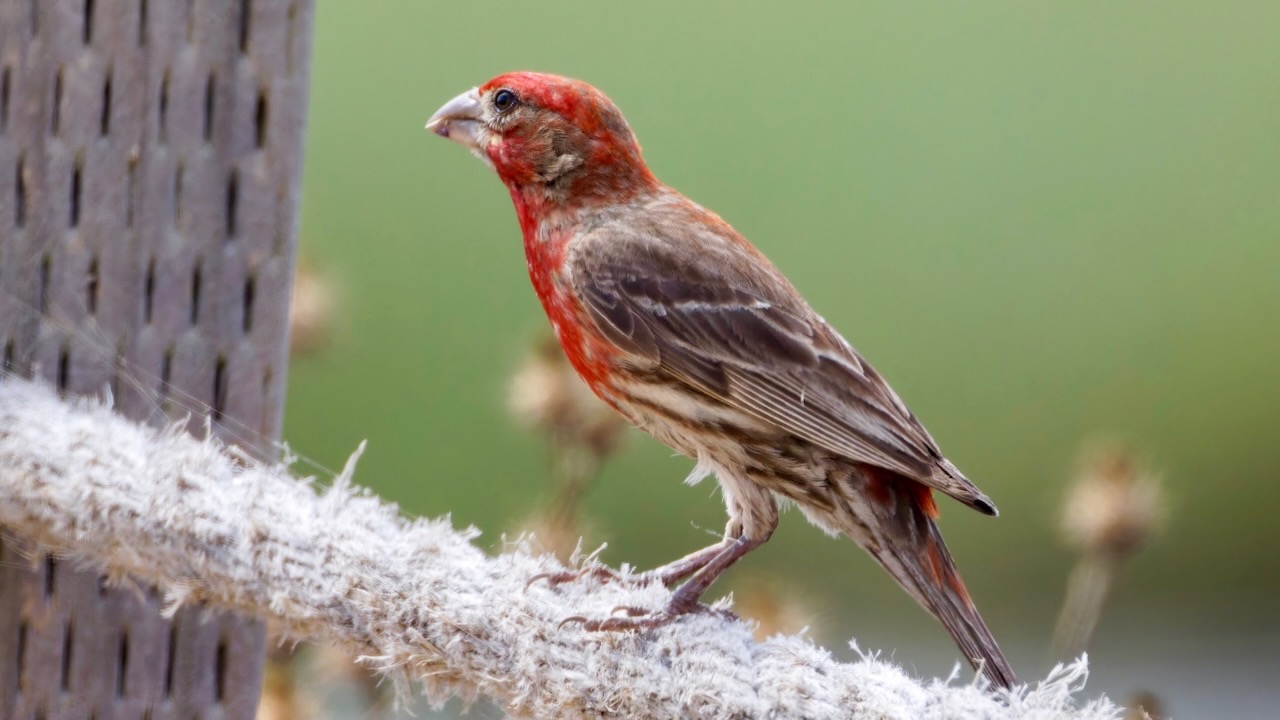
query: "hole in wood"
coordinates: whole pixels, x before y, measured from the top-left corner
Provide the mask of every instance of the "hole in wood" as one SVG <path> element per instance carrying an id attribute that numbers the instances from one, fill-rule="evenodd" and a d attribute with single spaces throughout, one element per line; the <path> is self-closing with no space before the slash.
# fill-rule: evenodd
<path id="1" fill-rule="evenodd" d="M 127 173 L 126 200 L 125 216 L 127 228 L 132 228 L 134 224 L 135 212 L 135 200 L 137 180 L 138 161 L 138 157 L 131 157 L 128 164 Z"/>
<path id="2" fill-rule="evenodd" d="M 294 55 L 295 37 L 298 11 L 297 2 L 290 2 L 287 10 L 286 17 L 285 57 L 286 61 L 286 73 L 292 75 L 294 68 Z"/>
<path id="3" fill-rule="evenodd" d="M 64 391 L 68 388 L 70 380 L 70 359 L 69 346 L 65 343 L 61 348 L 59 353 L 56 386 L 60 391 Z"/>
<path id="4" fill-rule="evenodd" d="M 193 270 L 191 284 L 190 319 L 191 324 L 195 326 L 199 322 L 202 286 L 202 267 L 198 262 Z"/>
<path id="5" fill-rule="evenodd" d="M 63 692 L 70 690 L 70 681 L 74 642 L 74 622 L 69 619 L 64 629 L 63 644 L 61 662 L 60 686 Z"/>
<path id="6" fill-rule="evenodd" d="M 166 141 L 167 131 L 167 117 L 169 98 L 170 72 L 167 68 L 161 80 L 157 105 L 159 138 L 162 143 Z"/>
<path id="7" fill-rule="evenodd" d="M 22 685 L 22 666 L 27 660 L 27 621 L 23 620 L 18 626 L 18 647 L 14 649 L 18 651 L 18 665 L 15 669 L 17 673 L 18 686 Z"/>
<path id="8" fill-rule="evenodd" d="M 91 44 L 93 35 L 93 19 L 95 3 L 94 0 L 84 0 L 83 17 L 83 23 L 82 27 L 83 31 L 82 40 L 85 45 Z"/>
<path id="9" fill-rule="evenodd" d="M 226 193 L 226 237 L 229 242 L 236 237 L 238 228 L 238 215 L 239 193 L 238 171 L 234 167 L 229 174 Z"/>
<path id="10" fill-rule="evenodd" d="M 100 135 L 104 137 L 108 135 L 110 131 L 112 100 L 112 71 L 108 70 L 103 89 L 101 114 L 100 119 Z"/>
<path id="11" fill-rule="evenodd" d="M 173 219 L 175 226 L 181 226 L 183 210 L 183 194 L 184 166 L 179 162 L 175 170 L 173 196 Z"/>
<path id="12" fill-rule="evenodd" d="M 59 68 L 56 72 L 53 85 L 53 101 L 51 107 L 51 116 L 50 121 L 51 133 L 55 136 L 59 134 L 60 128 L 60 121 L 63 90 L 63 69 Z"/>
<path id="13" fill-rule="evenodd" d="M 87 308 L 90 315 L 96 314 L 98 301 L 99 285 L 99 260 L 97 256 L 91 258 L 87 276 L 87 296 L 86 300 L 87 304 Z"/>
<path id="14" fill-rule="evenodd" d="M 44 575 L 44 593 L 46 598 L 51 598 L 55 591 L 55 579 L 57 564 L 56 559 L 50 555 L 46 555 L 44 565 L 45 574 Z"/>
<path id="15" fill-rule="evenodd" d="M 224 418 L 227 394 L 227 363 L 226 358 L 221 356 L 216 359 L 213 379 L 212 418 L 213 422 L 219 422 Z"/>
<path id="16" fill-rule="evenodd" d="M 178 639 L 178 633 L 176 625 L 170 627 L 165 669 L 164 694 L 165 698 L 171 698 L 173 693 L 173 687 L 175 672 L 177 643 Z"/>
<path id="17" fill-rule="evenodd" d="M 15 205 L 14 214 L 15 226 L 19 228 L 23 227 L 26 221 L 27 207 L 27 192 L 25 166 L 25 157 L 20 157 L 16 165 L 15 182 Z"/>
<path id="18" fill-rule="evenodd" d="M 82 180 L 83 171 L 81 159 L 77 158 L 74 166 L 71 180 L 70 191 L 69 225 L 73 228 L 78 227 L 80 220 L 81 202 Z"/>
<path id="19" fill-rule="evenodd" d="M 264 147 L 265 143 L 267 129 L 268 113 L 267 95 L 265 90 L 261 90 L 258 95 L 255 113 L 255 144 L 258 149 Z"/>
<path id="20" fill-rule="evenodd" d="M 107 581 L 106 575 L 98 575 L 96 579 L 96 587 L 99 597 L 104 597 L 108 594 Z"/>
<path id="21" fill-rule="evenodd" d="M 150 258 L 148 263 L 144 280 L 144 292 L 143 315 L 144 323 L 149 324 L 152 322 L 154 302 L 156 278 L 155 277 L 156 265 L 155 258 Z"/>
<path id="22" fill-rule="evenodd" d="M 129 636 L 127 631 L 122 631 L 120 637 L 118 647 L 116 669 L 117 674 L 116 679 L 116 693 L 117 697 L 125 697 L 127 693 L 127 681 L 129 661 Z"/>
<path id="23" fill-rule="evenodd" d="M 23 669 L 25 661 L 28 631 L 28 624 L 24 618 L 19 625 L 16 645 L 16 661 L 14 682 L 13 686 L 24 690 L 23 684 L 24 674 Z"/>
<path id="24" fill-rule="evenodd" d="M 3 354 L 3 371 L 6 373 L 12 372 L 14 368 L 15 342 L 12 338 L 5 343 Z"/>
<path id="25" fill-rule="evenodd" d="M 138 28 L 138 45 L 143 47 L 146 43 L 147 37 L 148 11 L 148 0 L 139 0 Z"/>
<path id="26" fill-rule="evenodd" d="M 212 139 L 215 107 L 216 91 L 216 75 L 210 74 L 206 82 L 204 102 L 204 120 L 203 135 L 206 142 L 210 142 Z"/>
<path id="27" fill-rule="evenodd" d="M 39 272 L 38 281 L 37 294 L 38 300 L 37 304 L 39 311 L 42 315 L 48 311 L 48 298 L 51 275 L 51 266 L 52 260 L 51 256 L 46 254 L 42 258 Z"/>
<path id="28" fill-rule="evenodd" d="M 274 234 L 272 252 L 274 256 L 281 256 L 289 239 L 289 229 L 283 213 L 277 213 L 274 228 Z M 278 205 L 283 206 L 286 200 L 287 180 L 282 177 L 277 184 L 275 198 Z"/>
<path id="29" fill-rule="evenodd" d="M 239 44 L 241 53 L 247 53 L 250 35 L 251 15 L 251 0 L 241 0 L 240 7 Z"/>
<path id="30" fill-rule="evenodd" d="M 167 401 L 171 382 L 171 376 L 174 353 L 174 346 L 168 346 L 162 359 L 162 364 L 160 374 L 160 385 L 159 389 L 160 401 L 162 405 Z"/>
<path id="31" fill-rule="evenodd" d="M 121 390 L 121 378 L 123 374 L 125 363 L 124 341 L 122 340 L 117 346 L 111 376 L 109 380 L 109 387 L 113 398 L 119 398 Z"/>
<path id="32" fill-rule="evenodd" d="M 6 132 L 7 128 L 9 114 L 12 76 L 12 69 L 6 65 L 0 73 L 0 133 Z"/>
<path id="33" fill-rule="evenodd" d="M 270 394 L 273 378 L 273 370 L 268 366 L 263 373 L 261 392 L 261 396 L 264 400 L 262 406 L 263 410 L 259 429 L 262 435 L 269 437 L 274 436 L 270 431 L 274 415 L 272 403 L 265 399 L 271 397 Z"/>
<path id="34" fill-rule="evenodd" d="M 219 642 L 216 650 L 215 665 L 215 698 L 217 703 L 222 703 L 226 695 L 226 683 L 228 651 L 227 645 L 225 640 Z"/>
<path id="35" fill-rule="evenodd" d="M 251 275 L 246 278 L 244 285 L 242 300 L 242 329 L 245 334 L 251 333 L 253 325 L 253 316 L 256 291 L 256 279 Z"/>

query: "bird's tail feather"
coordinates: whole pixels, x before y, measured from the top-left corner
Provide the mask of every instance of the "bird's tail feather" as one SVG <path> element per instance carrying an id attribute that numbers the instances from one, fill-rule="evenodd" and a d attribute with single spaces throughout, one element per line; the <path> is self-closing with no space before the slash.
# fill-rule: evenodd
<path id="1" fill-rule="evenodd" d="M 868 548 L 880 563 L 918 602 L 941 622 L 951 635 L 968 661 L 998 687 L 1009 688 L 1017 684 L 1016 675 L 972 602 L 934 520 L 937 513 L 930 497 L 916 497 L 930 493 L 928 488 L 905 478 L 896 477 L 883 480 L 882 491 L 893 499 L 888 503 L 878 503 L 879 528 L 869 528 L 879 542 Z"/>

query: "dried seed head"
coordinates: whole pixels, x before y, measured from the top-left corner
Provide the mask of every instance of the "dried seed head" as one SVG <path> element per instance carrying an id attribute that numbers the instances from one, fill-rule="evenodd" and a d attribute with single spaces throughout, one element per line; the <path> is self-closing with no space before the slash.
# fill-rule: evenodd
<path id="1" fill-rule="evenodd" d="M 578 554 L 586 536 L 593 534 L 591 528 L 586 526 L 579 513 L 557 512 L 555 508 L 540 511 L 529 518 L 520 529 L 520 534 L 529 540 L 535 550 L 553 555 L 563 563 L 571 564 L 573 558 Z"/>
<path id="2" fill-rule="evenodd" d="M 812 614 L 794 594 L 788 592 L 780 581 L 758 577 L 747 581 L 742 587 L 734 592 L 734 611 L 743 617 L 755 621 L 756 625 L 753 634 L 759 642 L 778 634 L 794 634 L 811 625 Z"/>
<path id="3" fill-rule="evenodd" d="M 1124 717 L 1125 720 L 1161 720 L 1165 717 L 1163 706 L 1158 697 L 1148 691 L 1140 691 L 1131 698 L 1126 709 Z"/>
<path id="4" fill-rule="evenodd" d="M 391 686 L 380 671 L 360 662 L 354 657 L 337 648 L 319 643 L 308 645 L 303 665 L 309 672 L 311 684 L 323 688 L 320 695 L 308 695 L 307 699 L 312 703 L 319 702 L 323 705 L 331 701 L 332 695 L 341 695 L 357 703 L 364 712 L 362 717 L 380 717 L 388 714 L 384 711 L 394 700 Z M 298 718 L 311 718 L 321 716 L 318 711 L 312 710 Z M 263 720 L 260 715 L 254 720 Z"/>
<path id="5" fill-rule="evenodd" d="M 1087 553 L 1103 553 L 1115 556 L 1125 556 L 1137 550 L 1159 529 L 1163 519 L 1164 501 L 1160 477 L 1144 465 L 1131 450 L 1116 444 L 1101 444 L 1083 453 L 1076 480 L 1068 492 L 1063 514 L 1062 527 L 1067 541 Z"/>
<path id="6" fill-rule="evenodd" d="M 316 351 L 324 347 L 332 336 L 337 299 L 333 284 L 314 270 L 309 264 L 300 262 L 295 274 L 288 315 L 290 335 L 290 354 L 295 356 Z"/>
<path id="7" fill-rule="evenodd" d="M 512 415 L 524 425 L 550 433 L 554 441 L 585 447 L 598 456 L 606 456 L 615 449 L 625 427 L 624 419 L 599 399 L 577 375 L 554 338 L 546 337 L 539 340 L 512 377 L 509 388 L 508 404 Z"/>
<path id="8" fill-rule="evenodd" d="M 299 692 L 295 678 L 296 666 L 294 653 L 279 649 L 269 653 L 263 675 L 263 684 L 256 716 L 257 720 L 294 720 L 312 715 L 309 699 Z"/>

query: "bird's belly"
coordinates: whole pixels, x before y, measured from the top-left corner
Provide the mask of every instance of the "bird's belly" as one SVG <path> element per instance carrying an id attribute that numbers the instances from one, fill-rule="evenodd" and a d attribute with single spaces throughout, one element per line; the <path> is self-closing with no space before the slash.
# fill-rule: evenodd
<path id="1" fill-rule="evenodd" d="M 695 458 L 709 454 L 719 459 L 732 461 L 733 449 L 748 441 L 774 443 L 783 436 L 776 427 L 689 387 L 665 375 L 647 376 L 634 376 L 613 384 L 608 394 L 616 407 L 638 427 L 682 454 Z"/>
<path id="2" fill-rule="evenodd" d="M 771 484 L 765 476 L 802 476 L 805 481 L 824 475 L 830 454 L 784 431 L 775 425 L 691 388 L 668 377 L 657 376 L 615 383 L 609 393 L 616 407 L 637 426 L 668 446 L 689 457 L 712 459 L 719 465 L 740 470 L 762 484 Z"/>
<path id="3" fill-rule="evenodd" d="M 776 426 L 671 380 L 670 384 L 655 381 L 633 382 L 614 383 L 609 394 L 614 405 L 638 427 L 682 454 L 698 460 L 700 465 L 688 479 L 695 481 L 705 476 L 707 467 L 715 468 L 717 474 L 732 473 L 735 482 L 746 482 L 769 491 L 781 499 L 800 505 L 810 520 L 829 533 L 843 530 L 847 497 L 856 486 L 859 475 L 857 465 L 809 442 L 786 433 Z"/>

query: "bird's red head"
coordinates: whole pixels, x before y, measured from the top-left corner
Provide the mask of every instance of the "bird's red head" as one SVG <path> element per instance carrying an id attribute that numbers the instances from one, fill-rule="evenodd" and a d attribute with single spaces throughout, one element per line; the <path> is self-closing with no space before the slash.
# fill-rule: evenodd
<path id="1" fill-rule="evenodd" d="M 576 201 L 598 198 L 616 201 L 654 187 L 657 182 L 644 163 L 639 145 L 620 111 L 603 93 L 585 82 L 553 75 L 529 72 L 514 72 L 498 76 L 454 98 L 433 115 L 426 127 L 467 147 L 493 168 L 513 193 L 538 194 L 543 202 L 558 204 L 571 197 Z"/>

